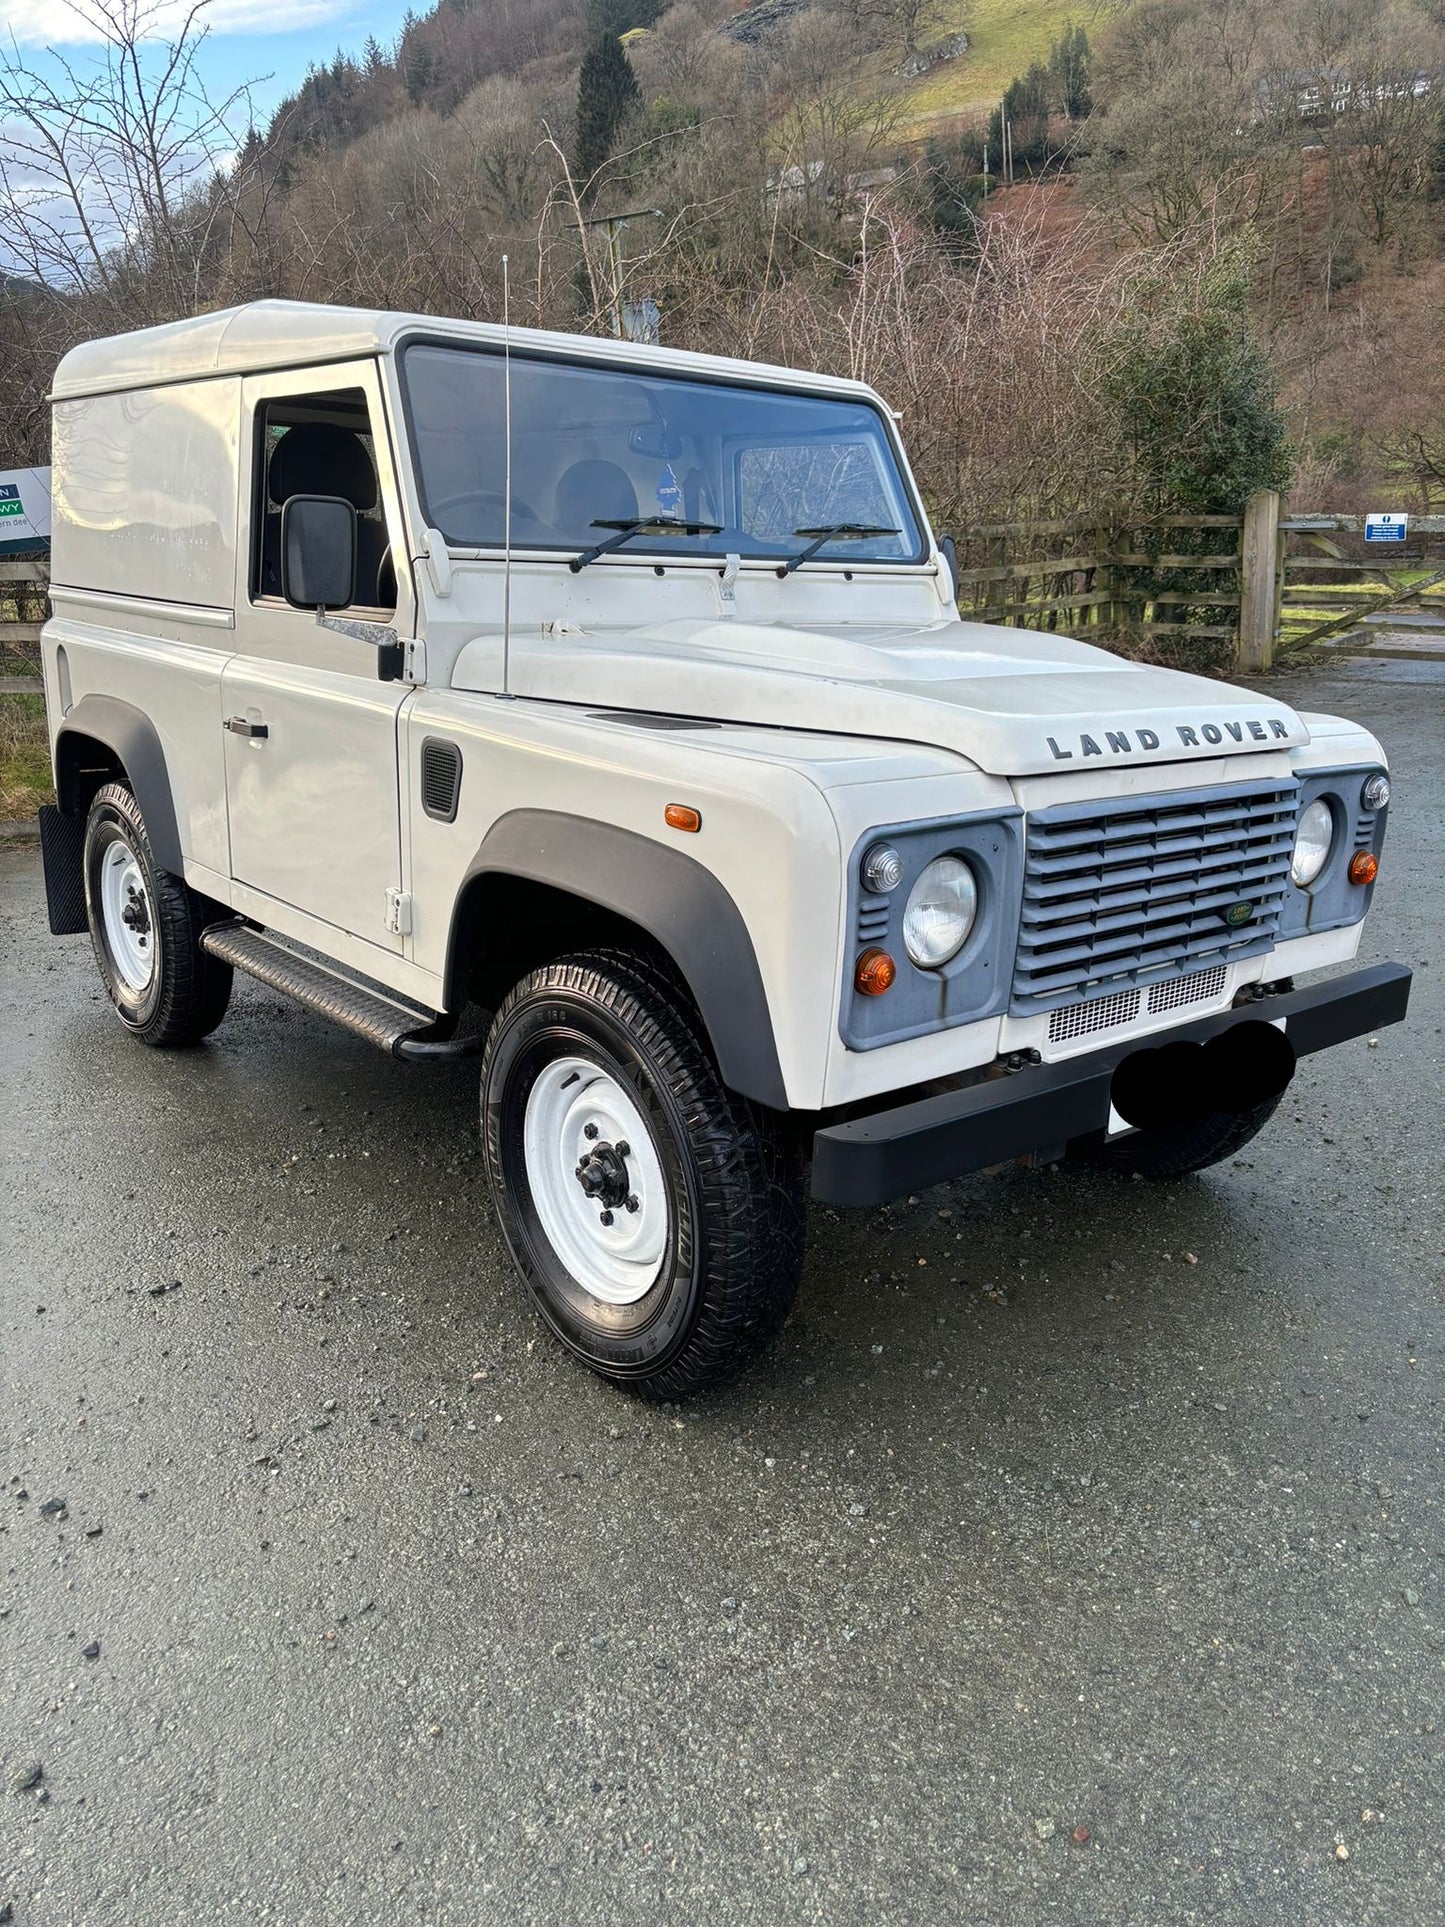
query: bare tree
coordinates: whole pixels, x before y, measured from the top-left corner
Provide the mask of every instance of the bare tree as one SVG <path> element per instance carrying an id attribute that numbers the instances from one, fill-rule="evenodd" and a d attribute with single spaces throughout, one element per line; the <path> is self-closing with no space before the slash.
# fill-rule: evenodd
<path id="1" fill-rule="evenodd" d="M 51 289 L 102 297 L 130 323 L 193 311 L 201 303 L 206 270 L 235 212 L 250 121 L 248 86 L 240 85 L 218 101 L 209 94 L 198 70 L 207 0 L 196 0 L 171 29 L 162 0 L 66 0 L 97 52 L 92 58 L 50 52 L 46 63 L 28 61 L 15 44 L 0 52 L 0 249 L 18 271 Z"/>

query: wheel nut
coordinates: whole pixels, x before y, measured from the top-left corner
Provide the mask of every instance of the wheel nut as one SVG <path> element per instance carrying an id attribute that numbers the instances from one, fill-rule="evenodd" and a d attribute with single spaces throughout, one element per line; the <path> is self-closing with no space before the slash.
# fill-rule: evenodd
<path id="1" fill-rule="evenodd" d="M 600 1223 L 605 1227 L 611 1227 L 614 1222 L 613 1213 L 609 1210 L 603 1210 L 600 1215 Z"/>
<path id="2" fill-rule="evenodd" d="M 630 1155 L 630 1145 L 625 1141 L 620 1141 L 616 1144 L 615 1149 L 617 1156 L 624 1159 Z"/>
<path id="3" fill-rule="evenodd" d="M 629 1195 L 626 1201 L 625 1208 L 630 1213 L 636 1213 L 640 1207 L 639 1200 L 636 1195 Z"/>
<path id="4" fill-rule="evenodd" d="M 598 1126 L 594 1123 L 588 1123 L 584 1128 L 584 1137 L 590 1140 L 595 1140 L 599 1134 Z"/>

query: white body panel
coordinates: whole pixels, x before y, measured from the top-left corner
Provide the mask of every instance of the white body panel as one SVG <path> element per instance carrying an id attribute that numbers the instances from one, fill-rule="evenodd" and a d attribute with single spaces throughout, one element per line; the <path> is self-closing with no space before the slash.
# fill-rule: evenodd
<path id="1" fill-rule="evenodd" d="M 1129 663 L 1069 638 L 957 622 L 935 543 L 920 564 L 813 563 L 782 580 L 770 561 L 743 561 L 725 595 L 718 561 L 610 555 L 576 575 L 561 556 L 517 551 L 507 572 L 499 551 L 446 551 L 422 523 L 393 351 L 412 332 L 496 345 L 499 330 L 417 317 L 268 303 L 74 350 L 56 375 L 54 607 L 44 646 L 52 731 L 90 694 L 128 703 L 151 721 L 165 754 L 187 879 L 210 896 L 431 1008 L 441 1007 L 457 893 L 488 830 L 508 812 L 530 807 L 598 822 L 679 850 L 712 873 L 738 907 L 756 953 L 789 1105 L 815 1111 L 987 1065 L 1002 1052 L 1037 1048 L 1045 1058 L 1170 1028 L 1172 1016 L 1143 1017 L 1117 1031 L 1050 1046 L 1047 1018 L 1000 1015 L 861 1051 L 844 1044 L 839 1005 L 852 965 L 848 865 L 872 827 L 1284 776 L 1384 757 L 1366 732 L 1221 683 Z M 382 510 L 398 576 L 397 635 L 413 644 L 409 683 L 379 683 L 374 650 L 253 589 L 254 423 L 267 396 L 361 388 L 372 415 Z M 860 384 L 589 339 L 586 358 L 869 399 Z M 1358 923 L 1232 966 L 1210 1009 L 1228 1004 L 1242 985 L 1349 958 L 1359 943 Z M 461 747 L 464 774 L 454 822 L 426 816 L 418 794 L 419 748 L 437 734 Z M 701 811 L 699 835 L 668 830 L 662 810 L 677 801 Z M 530 349 L 575 358 L 576 340 L 528 334 Z M 387 930 L 387 892 L 409 895 L 409 915 Z M 266 725 L 260 740 L 225 731 L 228 716 Z M 636 711 L 698 723 L 660 730 L 639 725 Z"/>
<path id="2" fill-rule="evenodd" d="M 56 402 L 53 415 L 52 580 L 59 585 L 230 610 L 235 578 L 239 384 L 233 380 L 208 380 Z"/>

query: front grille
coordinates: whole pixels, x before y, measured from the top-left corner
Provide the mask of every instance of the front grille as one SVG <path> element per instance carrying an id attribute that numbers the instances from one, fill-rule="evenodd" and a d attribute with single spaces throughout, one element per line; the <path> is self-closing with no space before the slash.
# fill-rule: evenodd
<path id="1" fill-rule="evenodd" d="M 1137 990 L 1128 990 L 1087 1002 L 1060 1007 L 1050 1015 L 1048 1036 L 1050 1043 L 1060 1043 L 1134 1021 L 1138 1014 L 1140 994 Z"/>
<path id="2" fill-rule="evenodd" d="M 1224 993 L 1228 975 L 1227 966 L 1221 965 L 1206 971 L 1154 985 L 1148 993 L 1147 1007 L 1149 1014 L 1153 1015 L 1188 1004 L 1213 1000 Z"/>
<path id="3" fill-rule="evenodd" d="M 1030 1014 L 1222 967 L 1273 948 L 1287 890 L 1299 790 L 1292 778 L 1273 782 L 1052 807 L 1029 818 L 1021 924 L 1014 974 L 1012 1010 Z M 1248 921 L 1236 926 L 1226 922 L 1226 912 L 1248 904 Z"/>

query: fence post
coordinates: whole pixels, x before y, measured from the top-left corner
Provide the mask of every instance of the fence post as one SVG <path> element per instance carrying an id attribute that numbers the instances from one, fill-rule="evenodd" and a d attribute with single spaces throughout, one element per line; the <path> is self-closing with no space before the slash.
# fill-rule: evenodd
<path id="1" fill-rule="evenodd" d="M 1241 589 L 1238 667 L 1259 672 L 1272 667 L 1276 621 L 1280 500 L 1276 490 L 1259 490 L 1249 497 L 1244 514 L 1241 550 Z"/>

